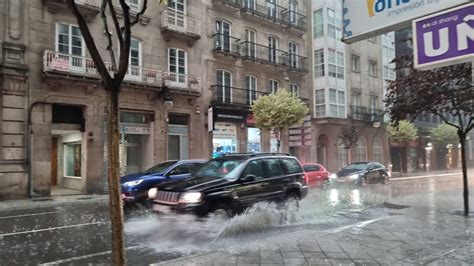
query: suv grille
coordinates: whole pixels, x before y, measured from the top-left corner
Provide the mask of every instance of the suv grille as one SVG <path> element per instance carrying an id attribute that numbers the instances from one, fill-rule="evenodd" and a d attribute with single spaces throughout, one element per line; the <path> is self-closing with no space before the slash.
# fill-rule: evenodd
<path id="1" fill-rule="evenodd" d="M 177 204 L 179 199 L 179 193 L 177 192 L 162 191 L 158 191 L 155 201 L 170 204 Z"/>

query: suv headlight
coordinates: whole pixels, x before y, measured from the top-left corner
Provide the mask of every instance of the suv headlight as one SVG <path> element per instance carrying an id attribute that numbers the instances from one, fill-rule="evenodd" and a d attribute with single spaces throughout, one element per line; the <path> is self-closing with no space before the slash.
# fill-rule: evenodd
<path id="1" fill-rule="evenodd" d="M 123 185 L 126 186 L 130 187 L 135 186 L 143 182 L 143 178 L 142 180 L 129 181 L 124 183 Z"/>
<path id="2" fill-rule="evenodd" d="M 331 179 L 337 179 L 337 175 L 336 174 L 332 174 L 328 177 Z"/>
<path id="3" fill-rule="evenodd" d="M 148 198 L 150 199 L 154 199 L 156 198 L 158 193 L 158 189 L 156 188 L 152 188 L 148 190 Z"/>
<path id="4" fill-rule="evenodd" d="M 181 194 L 179 199 L 179 203 L 196 203 L 201 202 L 202 198 L 202 193 L 198 192 L 186 192 Z"/>
<path id="5" fill-rule="evenodd" d="M 354 175 L 350 175 L 349 178 L 350 179 L 355 180 L 359 178 L 359 174 L 352 174 Z"/>

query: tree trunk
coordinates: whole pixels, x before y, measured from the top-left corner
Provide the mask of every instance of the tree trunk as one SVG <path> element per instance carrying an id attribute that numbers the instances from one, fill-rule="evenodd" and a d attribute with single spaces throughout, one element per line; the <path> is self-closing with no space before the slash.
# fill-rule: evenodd
<path id="1" fill-rule="evenodd" d="M 119 105 L 118 101 L 119 93 L 119 89 L 117 85 L 111 85 L 111 87 L 107 90 L 110 95 L 108 103 L 109 104 L 108 111 L 108 156 L 109 160 L 108 171 L 109 198 L 110 214 L 112 234 L 112 256 L 114 265 L 125 265 L 124 243 L 123 230 L 123 213 L 120 188 L 119 173 L 120 162 L 119 159 Z"/>
<path id="2" fill-rule="evenodd" d="M 462 133 L 463 132 L 458 132 L 459 140 L 460 138 L 461 148 L 461 158 L 462 164 L 463 184 L 463 189 L 464 209 L 464 215 L 467 216 L 469 215 L 469 191 L 468 182 L 467 167 L 465 146 L 466 142 L 466 134 Z"/>

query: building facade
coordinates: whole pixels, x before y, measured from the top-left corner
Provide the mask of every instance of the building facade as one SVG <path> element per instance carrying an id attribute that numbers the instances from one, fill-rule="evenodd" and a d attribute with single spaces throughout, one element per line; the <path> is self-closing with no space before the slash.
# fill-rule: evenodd
<path id="1" fill-rule="evenodd" d="M 362 161 L 377 161 L 387 165 L 389 161 L 388 143 L 386 134 L 383 124 L 383 106 L 384 89 L 387 85 L 386 80 L 394 78 L 393 67 L 390 63 L 394 56 L 393 39 L 393 33 L 348 45 L 342 42 L 342 1 L 312 0 L 312 8 L 312 88 L 312 110 L 313 140 L 315 144 L 310 152 L 313 159 L 325 165 L 333 171 L 351 162 Z"/>
<path id="2" fill-rule="evenodd" d="M 229 0 L 169 0 L 166 6 L 149 0 L 147 11 L 132 31 L 130 63 L 120 94 L 120 121 L 121 141 L 120 148 L 121 174 L 139 172 L 163 160 L 195 158 L 208 158 L 223 152 L 246 152 L 271 151 L 276 144 L 271 132 L 261 132 L 255 128 L 249 106 L 259 95 L 285 88 L 304 99 L 309 97 L 306 75 L 308 69 L 306 32 L 308 27 L 306 1 L 286 0 L 272 1 L 256 0 L 235 1 Z M 82 193 L 100 193 L 106 191 L 106 92 L 101 86 L 101 81 L 67 1 L 57 0 L 0 0 L 0 40 L 1 128 L 0 199 L 30 196 L 45 196 L 54 194 L 56 188 L 66 188 Z M 74 0 L 87 20 L 102 55 L 107 61 L 108 55 L 103 44 L 107 41 L 100 16 L 100 0 Z M 134 15 L 141 9 L 142 0 L 129 0 L 131 11 Z M 282 150 L 290 150 L 286 143 Z"/>

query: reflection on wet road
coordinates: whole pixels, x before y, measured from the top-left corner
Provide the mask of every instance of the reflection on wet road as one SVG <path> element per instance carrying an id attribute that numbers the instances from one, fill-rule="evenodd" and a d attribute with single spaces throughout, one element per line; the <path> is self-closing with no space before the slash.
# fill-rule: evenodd
<path id="1" fill-rule="evenodd" d="M 387 185 L 370 185 L 364 188 L 348 187 L 323 190 L 315 189 L 301 202 L 299 212 L 289 213 L 270 203 L 262 203 L 253 207 L 243 214 L 228 220 L 221 220 L 215 217 L 197 221 L 193 216 L 161 217 L 146 213 L 127 213 L 125 228 L 128 263 L 139 265 L 167 260 L 189 254 L 220 250 L 231 252 L 249 248 L 265 246 L 267 237 L 304 229 L 325 230 L 354 224 L 388 215 L 390 210 L 384 208 L 384 203 L 403 198 L 412 195 L 422 195 L 428 200 L 432 199 L 436 193 L 461 190 L 461 177 L 450 177 L 395 181 Z M 20 265 L 52 262 L 69 264 L 106 263 L 110 261 L 110 239 L 107 207 L 106 202 L 94 203 L 72 204 L 68 206 L 0 212 L 0 265 Z"/>

